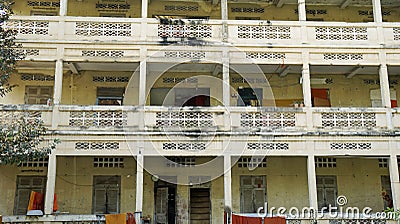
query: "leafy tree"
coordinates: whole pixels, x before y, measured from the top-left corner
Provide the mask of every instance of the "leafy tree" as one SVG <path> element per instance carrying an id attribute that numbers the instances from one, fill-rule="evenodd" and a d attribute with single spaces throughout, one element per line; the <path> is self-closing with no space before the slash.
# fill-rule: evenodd
<path id="1" fill-rule="evenodd" d="M 56 139 L 48 142 L 44 137 L 48 131 L 43 125 L 43 121 L 37 116 L 31 112 L 22 112 L 0 111 L 0 162 L 4 164 L 13 164 L 48 156 L 60 141 Z M 14 72 L 17 61 L 24 59 L 20 49 L 22 45 L 15 43 L 16 32 L 6 27 L 5 23 L 9 18 L 12 13 L 11 6 L 13 2 L 9 0 L 0 0 L 0 96 L 3 97 L 12 90 L 15 85 L 9 84 L 10 75 Z"/>

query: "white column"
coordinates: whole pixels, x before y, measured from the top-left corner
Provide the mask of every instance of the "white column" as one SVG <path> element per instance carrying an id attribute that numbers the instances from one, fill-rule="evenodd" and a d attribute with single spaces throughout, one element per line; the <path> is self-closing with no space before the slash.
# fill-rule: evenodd
<path id="1" fill-rule="evenodd" d="M 137 164 L 136 181 L 136 214 L 139 214 L 135 217 L 137 218 L 139 217 L 143 210 L 143 186 L 144 166 L 144 157 L 142 154 L 143 149 L 140 145 L 139 148 L 136 159 Z M 136 223 L 141 223 L 141 221 L 140 220 L 136 220 Z"/>
<path id="2" fill-rule="evenodd" d="M 146 104 L 146 82 L 147 66 L 147 62 L 145 59 L 140 62 L 139 84 L 139 98 L 138 103 L 139 101 L 139 106 L 145 106 Z"/>
<path id="3" fill-rule="evenodd" d="M 307 160 L 308 181 L 309 198 L 309 202 L 310 208 L 318 209 L 317 193 L 316 180 L 315 162 L 315 158 L 314 155 L 308 155 Z"/>
<path id="4" fill-rule="evenodd" d="M 298 11 L 299 21 L 306 21 L 306 4 L 305 0 L 298 0 Z"/>
<path id="5" fill-rule="evenodd" d="M 141 3 L 142 3 L 141 12 L 141 18 L 147 18 L 148 16 L 148 2 L 149 4 L 148 0 L 142 0 Z"/>
<path id="6" fill-rule="evenodd" d="M 54 85 L 53 102 L 54 105 L 59 105 L 61 101 L 62 91 L 63 72 L 63 63 L 62 59 L 58 59 L 56 62 L 55 73 Z"/>
<path id="7" fill-rule="evenodd" d="M 228 20 L 228 1 L 226 0 L 221 0 L 221 19 L 224 20 Z"/>
<path id="8" fill-rule="evenodd" d="M 232 209 L 232 194 L 231 171 L 231 156 L 229 155 L 224 155 L 224 201 L 225 207 L 230 207 L 228 208 Z"/>
<path id="9" fill-rule="evenodd" d="M 67 10 L 68 0 L 60 0 L 60 8 L 59 15 L 62 16 L 66 16 L 67 14 Z"/>
<path id="10" fill-rule="evenodd" d="M 379 73 L 380 85 L 382 101 L 382 106 L 386 108 L 391 108 L 390 91 L 389 82 L 387 65 L 385 64 L 381 64 L 379 68 Z"/>
<path id="11" fill-rule="evenodd" d="M 222 67 L 223 79 L 223 84 L 222 93 L 223 99 L 222 99 L 224 107 L 229 107 L 230 105 L 230 82 L 229 65 L 229 61 L 228 54 L 230 54 L 226 51 L 223 52 L 222 64 L 223 68 Z"/>
<path id="12" fill-rule="evenodd" d="M 400 188 L 398 164 L 397 159 L 397 155 L 395 154 L 390 155 L 389 164 L 390 179 L 391 183 L 392 196 L 394 208 L 396 210 L 400 208 Z"/>
<path id="13" fill-rule="evenodd" d="M 49 156 L 48 166 L 47 179 L 46 189 L 45 198 L 45 208 L 44 210 L 45 214 L 52 214 L 53 212 L 54 195 L 55 191 L 56 173 L 56 152 L 54 149 L 51 154 Z"/>
<path id="14" fill-rule="evenodd" d="M 302 86 L 304 102 L 305 107 L 312 107 L 311 90 L 310 74 L 310 70 L 308 62 L 307 63 L 303 63 L 302 74 Z M 303 53 L 303 57 L 305 56 Z M 308 53 L 307 56 L 308 58 Z"/>
<path id="15" fill-rule="evenodd" d="M 382 23 L 383 19 L 382 21 L 382 14 L 381 3 L 380 1 L 382 0 L 372 0 L 373 10 L 374 22 L 381 23 Z"/>

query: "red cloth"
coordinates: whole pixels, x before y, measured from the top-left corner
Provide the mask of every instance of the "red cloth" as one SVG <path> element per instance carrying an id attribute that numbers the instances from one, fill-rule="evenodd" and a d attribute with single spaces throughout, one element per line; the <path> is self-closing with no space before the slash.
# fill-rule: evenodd
<path id="1" fill-rule="evenodd" d="M 55 193 L 54 195 L 53 208 L 53 212 L 56 212 L 58 209 L 57 198 Z"/>
<path id="2" fill-rule="evenodd" d="M 126 213 L 127 219 L 126 224 L 136 224 L 134 213 Z"/>
<path id="3" fill-rule="evenodd" d="M 27 210 L 44 210 L 44 194 L 42 193 L 31 191 L 30 199 L 29 201 Z"/>
<path id="4" fill-rule="evenodd" d="M 232 215 L 232 224 L 262 224 L 262 218 L 260 217 L 249 217 L 241 216 L 233 214 Z"/>
<path id="5" fill-rule="evenodd" d="M 266 217 L 264 221 L 264 224 L 286 224 L 286 219 L 283 217 Z"/>

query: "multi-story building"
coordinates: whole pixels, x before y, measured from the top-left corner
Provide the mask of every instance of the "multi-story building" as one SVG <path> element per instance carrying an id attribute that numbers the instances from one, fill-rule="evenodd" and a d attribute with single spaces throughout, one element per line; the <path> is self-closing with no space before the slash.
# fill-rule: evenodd
<path id="1" fill-rule="evenodd" d="M 26 57 L 19 62 L 10 82 L 19 86 L 0 101 L 3 118 L 16 113 L 24 113 L 33 119 L 42 119 L 50 131 L 48 139 L 57 138 L 62 141 L 48 158 L 0 168 L 0 211 L 4 222 L 72 222 L 87 223 L 105 219 L 100 214 L 133 212 L 152 223 L 223 223 L 225 209 L 238 213 L 254 213 L 268 201 L 268 207 L 302 208 L 309 207 L 321 209 L 326 205 L 361 208 L 370 207 L 373 213 L 382 211 L 387 205 L 381 194 L 389 194 L 396 209 L 400 207 L 400 189 L 398 168 L 400 112 L 396 107 L 400 92 L 400 1 L 394 0 L 180 0 L 17 0 L 13 6 L 14 15 L 5 25 L 17 31 L 17 42 L 21 43 Z M 45 192 L 44 216 L 36 217 L 25 216 L 31 190 Z M 373 223 L 369 220 L 350 219 L 345 223 Z M 53 193 L 57 196 L 58 212 L 53 212 Z M 317 221 L 324 223 L 339 221 L 325 216 Z M 303 220 L 299 217 L 288 222 L 299 223 Z M 348 204 L 336 199 L 345 196 Z"/>

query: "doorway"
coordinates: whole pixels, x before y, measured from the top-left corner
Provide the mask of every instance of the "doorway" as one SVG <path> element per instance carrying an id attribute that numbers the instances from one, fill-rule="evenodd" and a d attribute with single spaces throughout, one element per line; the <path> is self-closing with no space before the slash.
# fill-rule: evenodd
<path id="1" fill-rule="evenodd" d="M 155 223 L 158 224 L 175 224 L 176 204 L 176 186 L 177 185 L 160 180 L 159 181 L 155 183 Z"/>
<path id="2" fill-rule="evenodd" d="M 263 95 L 263 89 L 261 88 L 239 88 L 238 91 L 239 96 L 237 104 L 239 106 L 260 106 L 262 105 Z"/>
<path id="3" fill-rule="evenodd" d="M 311 90 L 312 104 L 313 107 L 331 107 L 329 92 L 329 89 L 316 88 L 312 88 Z"/>
<path id="4" fill-rule="evenodd" d="M 210 188 L 190 188 L 190 224 L 209 224 L 212 222 L 210 221 L 211 213 Z"/>

